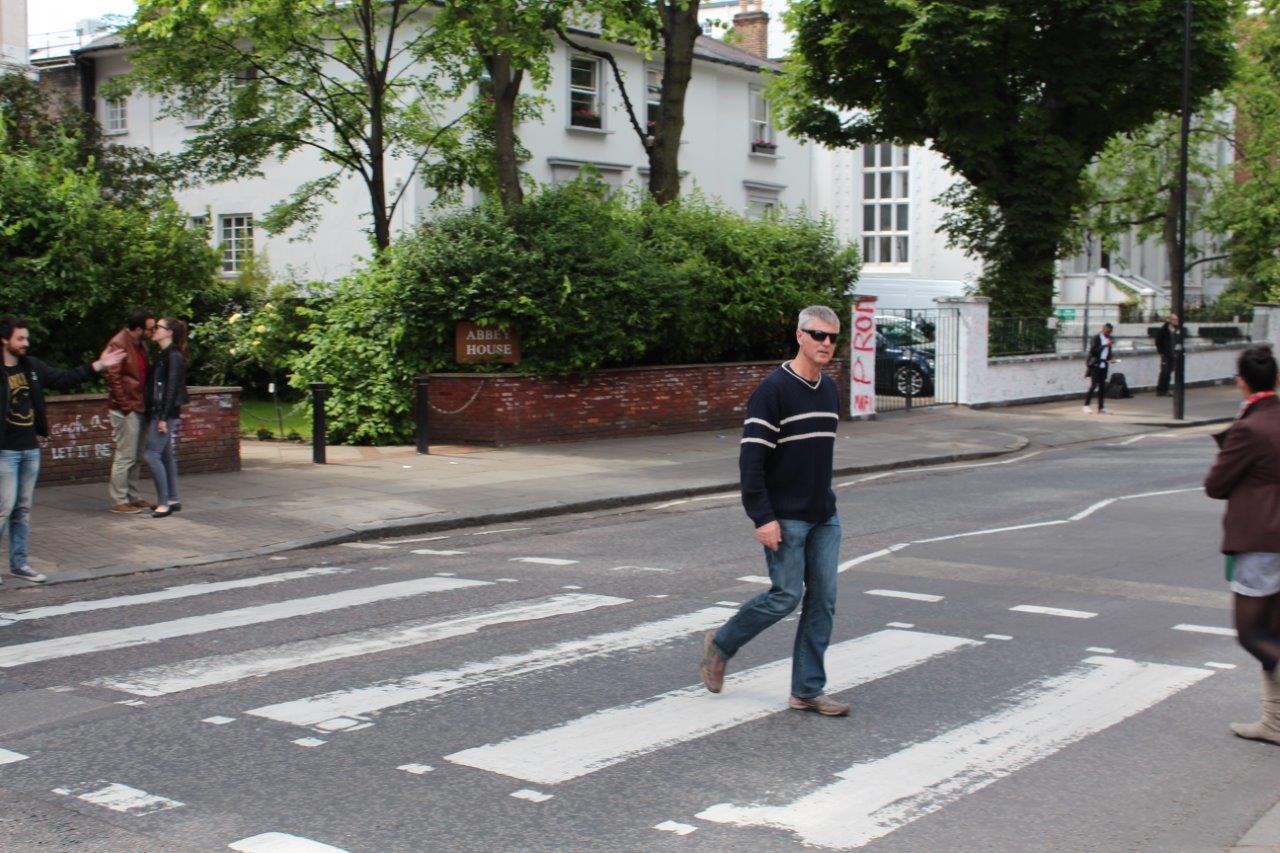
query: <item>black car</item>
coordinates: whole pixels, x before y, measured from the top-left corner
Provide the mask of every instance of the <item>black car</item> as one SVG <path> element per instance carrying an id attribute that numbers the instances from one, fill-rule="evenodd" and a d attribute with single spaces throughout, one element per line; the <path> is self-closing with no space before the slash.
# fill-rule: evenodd
<path id="1" fill-rule="evenodd" d="M 935 360 L 935 345 L 931 336 L 918 325 L 903 317 L 877 316 L 875 320 L 877 333 L 876 376 L 876 392 L 911 397 L 932 396 L 934 392 Z"/>

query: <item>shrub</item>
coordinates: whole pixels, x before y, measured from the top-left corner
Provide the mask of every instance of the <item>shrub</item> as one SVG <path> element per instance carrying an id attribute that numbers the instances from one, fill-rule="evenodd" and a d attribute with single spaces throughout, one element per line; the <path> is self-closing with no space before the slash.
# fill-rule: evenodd
<path id="1" fill-rule="evenodd" d="M 782 357 L 794 351 L 793 321 L 806 304 L 826 303 L 844 314 L 858 269 L 857 252 L 837 241 L 828 222 L 807 220 L 802 213 L 751 221 L 698 195 L 667 206 L 610 193 L 604 183 L 588 178 L 533 194 L 510 212 L 493 203 L 451 214 L 430 223 L 340 283 L 303 338 L 310 350 L 298 356 L 292 384 L 300 389 L 313 380 L 331 384 L 328 417 L 332 440 L 374 444 L 406 441 L 412 436 L 411 381 L 416 374 L 442 369 L 487 371 L 510 369 L 495 365 L 458 366 L 453 363 L 454 327 L 461 320 L 517 330 L 521 344 L 520 372 L 542 375 L 587 374 L 600 368 L 644 364 L 723 361 Z"/>

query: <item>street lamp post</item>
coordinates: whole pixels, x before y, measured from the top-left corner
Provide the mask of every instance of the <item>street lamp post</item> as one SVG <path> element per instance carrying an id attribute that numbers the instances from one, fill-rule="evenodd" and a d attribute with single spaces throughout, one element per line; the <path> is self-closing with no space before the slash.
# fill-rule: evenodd
<path id="1" fill-rule="evenodd" d="M 1178 181 L 1179 203 L 1179 223 L 1176 253 L 1178 261 L 1176 273 L 1174 277 L 1173 312 L 1178 315 L 1180 321 L 1175 332 L 1173 418 L 1180 420 L 1185 416 L 1185 305 L 1188 199 L 1188 171 L 1191 106 L 1190 84 L 1191 80 L 1191 44 L 1192 0 L 1184 0 L 1182 89 L 1180 147 Z"/>

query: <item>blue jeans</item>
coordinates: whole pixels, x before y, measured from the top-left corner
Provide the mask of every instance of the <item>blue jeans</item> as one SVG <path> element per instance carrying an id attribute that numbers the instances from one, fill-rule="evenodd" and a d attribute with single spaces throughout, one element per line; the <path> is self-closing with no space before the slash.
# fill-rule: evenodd
<path id="1" fill-rule="evenodd" d="M 40 468 L 41 453 L 39 449 L 26 450 L 0 450 L 0 535 L 7 528 L 9 536 L 9 568 L 20 568 L 28 564 L 28 546 L 30 510 L 33 502 L 34 491 Z"/>
<path id="2" fill-rule="evenodd" d="M 822 693 L 826 683 L 824 656 L 830 641 L 836 598 L 838 570 L 838 553 L 842 532 L 839 518 L 834 514 L 824 522 L 816 523 L 779 518 L 782 536 L 778 551 L 764 550 L 772 586 L 769 590 L 751 599 L 717 632 L 713 642 L 726 659 L 732 658 L 740 648 L 765 629 L 787 616 L 803 601 L 802 613 L 798 623 L 793 652 L 791 694 L 801 698 L 812 698 Z"/>
<path id="3" fill-rule="evenodd" d="M 153 419 L 148 423 L 145 435 L 144 456 L 150 468 L 157 492 L 157 505 L 179 503 L 177 468 L 174 442 L 176 433 L 180 425 L 180 419 L 171 419 L 166 422 L 166 433 L 160 433 L 157 428 L 157 421 Z"/>

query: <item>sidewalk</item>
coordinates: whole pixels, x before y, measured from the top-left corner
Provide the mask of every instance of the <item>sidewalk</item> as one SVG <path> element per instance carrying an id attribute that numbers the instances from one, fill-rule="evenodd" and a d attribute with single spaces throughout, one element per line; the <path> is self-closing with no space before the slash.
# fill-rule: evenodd
<path id="1" fill-rule="evenodd" d="M 408 448 L 329 447 L 327 465 L 313 465 L 310 446 L 245 440 L 242 444 L 243 470 L 237 473 L 194 475 L 180 481 L 184 512 L 166 520 L 108 514 L 105 483 L 38 487 L 32 518 L 31 563 L 54 583 L 263 555 L 306 546 L 627 505 L 737 488 L 738 431 L 732 430 L 495 449 L 438 445 L 425 457 Z M 1218 386 L 1188 390 L 1185 421 L 1172 421 L 1170 400 L 1146 394 L 1113 402 L 1114 416 L 1084 415 L 1078 401 L 980 410 L 947 407 L 884 414 L 875 421 L 841 423 L 836 452 L 837 473 L 848 474 L 990 457 L 1015 452 L 1030 444 L 1043 447 L 1231 419 L 1239 403 L 1235 387 Z M 10 579 L 4 589 L 24 588 L 25 582 Z"/>

